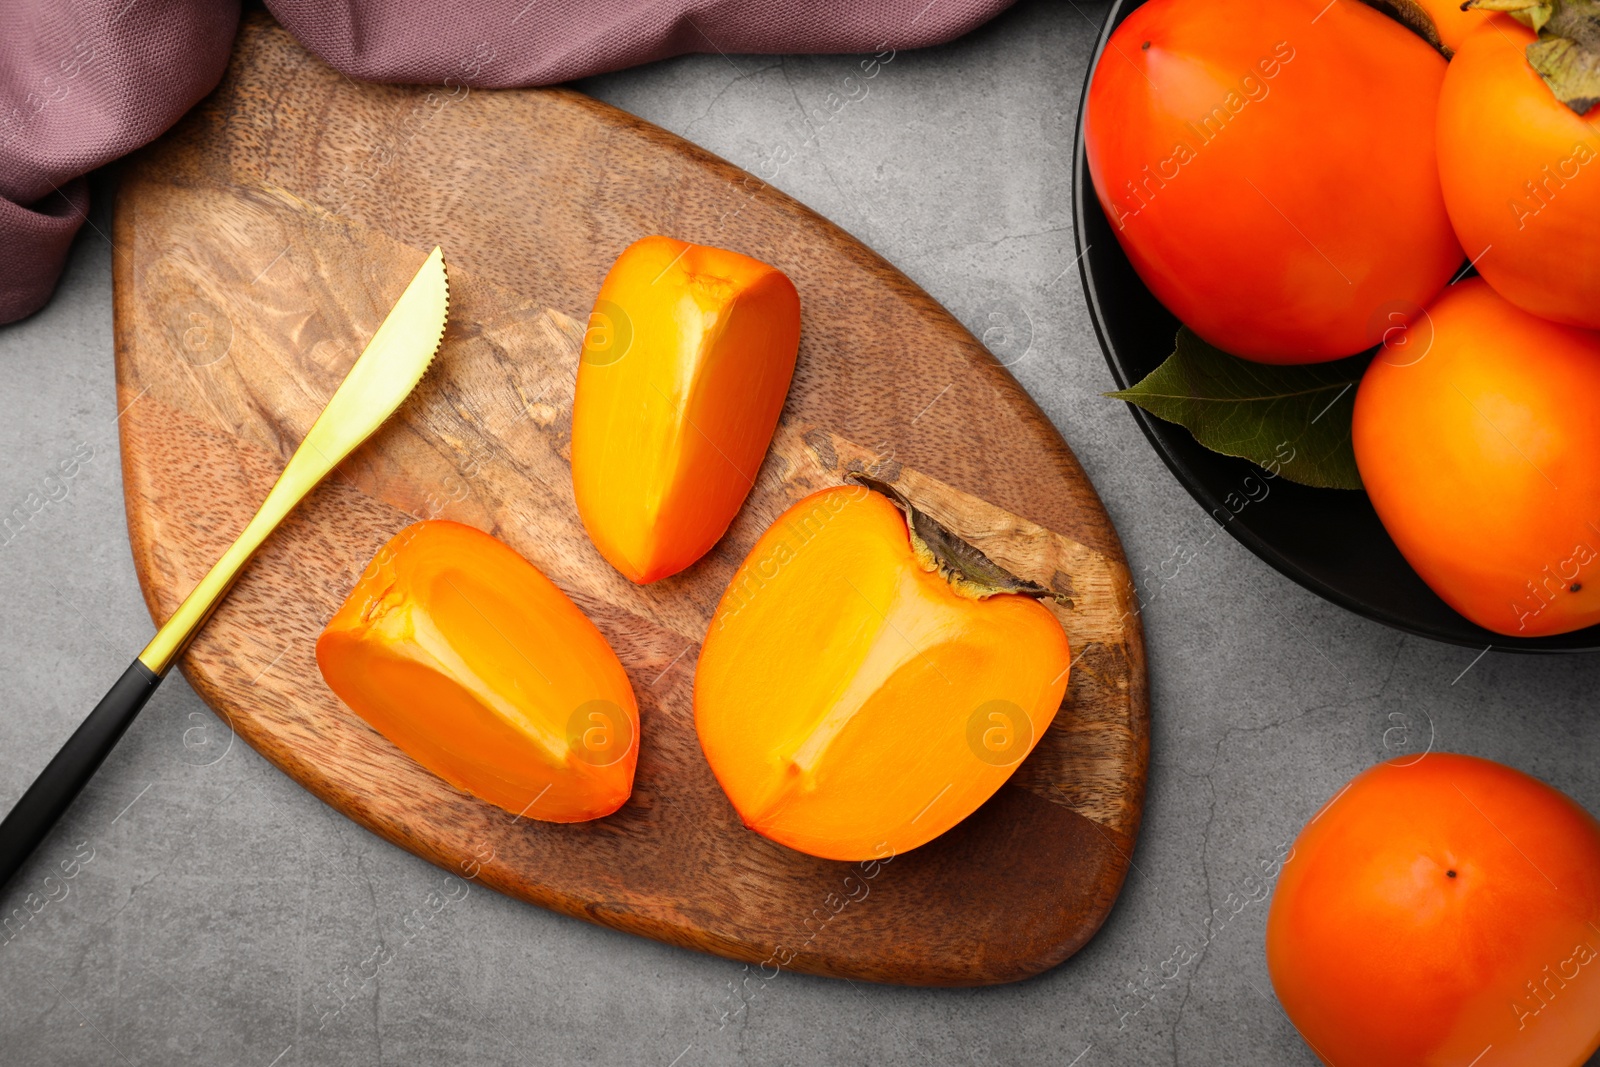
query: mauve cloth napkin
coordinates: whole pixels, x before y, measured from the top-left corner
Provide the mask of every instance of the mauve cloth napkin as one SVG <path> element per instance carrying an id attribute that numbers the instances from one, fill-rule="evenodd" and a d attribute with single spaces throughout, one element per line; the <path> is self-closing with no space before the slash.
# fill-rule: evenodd
<path id="1" fill-rule="evenodd" d="M 873 52 L 940 44 L 970 30 L 1010 5 L 1014 0 L 451 0 L 266 0 L 273 14 L 311 53 L 357 79 L 499 87 L 551 84 L 685 53 Z M 24 317 L 46 303 L 89 204 L 85 173 L 154 139 L 211 90 L 224 72 L 240 13 L 239 0 L 0 0 L 0 324 Z"/>

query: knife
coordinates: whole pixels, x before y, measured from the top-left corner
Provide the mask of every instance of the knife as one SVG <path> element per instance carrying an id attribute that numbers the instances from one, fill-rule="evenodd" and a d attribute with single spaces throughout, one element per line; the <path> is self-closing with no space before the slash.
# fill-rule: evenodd
<path id="1" fill-rule="evenodd" d="M 448 283 L 441 250 L 435 247 L 377 330 L 291 458 L 261 506 L 240 535 L 190 593 L 0 823 L 0 889 L 15 874 L 109 754 L 184 648 L 208 619 L 260 545 L 300 501 L 346 456 L 376 431 L 410 393 L 428 368 L 441 343 L 448 312 Z"/>

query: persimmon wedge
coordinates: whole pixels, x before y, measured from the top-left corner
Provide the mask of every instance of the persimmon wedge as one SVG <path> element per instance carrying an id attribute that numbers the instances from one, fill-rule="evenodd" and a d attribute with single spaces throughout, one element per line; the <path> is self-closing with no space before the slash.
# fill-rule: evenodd
<path id="1" fill-rule="evenodd" d="M 698 662 L 694 697 L 697 733 L 711 769 L 748 828 L 799 851 L 836 860 L 880 859 L 920 846 L 962 821 L 1002 785 L 1050 725 L 1066 690 L 1070 652 L 1061 623 L 1036 599 L 1049 591 L 1008 574 L 914 507 L 859 484 L 822 490 L 796 503 L 763 535 L 735 576 L 712 619 Z"/>
<path id="2" fill-rule="evenodd" d="M 602 634 L 561 590 L 515 551 L 488 534 L 455 522 L 432 520 L 409 526 L 379 551 L 316 643 L 317 662 L 330 688 L 356 713 L 419 763 L 454 786 L 524 818 L 556 822 L 584 821 L 612 813 L 629 797 L 638 753 L 639 713 L 627 674 Z"/>
<path id="3" fill-rule="evenodd" d="M 618 258 L 603 282 L 586 335 L 577 378 L 572 421 L 571 463 L 577 508 L 588 534 L 605 559 L 634 583 L 649 583 L 683 570 L 709 550 L 727 529 L 754 484 L 784 404 L 794 370 L 800 334 L 800 303 L 795 287 L 781 271 L 739 253 L 651 235 L 634 243 Z"/>

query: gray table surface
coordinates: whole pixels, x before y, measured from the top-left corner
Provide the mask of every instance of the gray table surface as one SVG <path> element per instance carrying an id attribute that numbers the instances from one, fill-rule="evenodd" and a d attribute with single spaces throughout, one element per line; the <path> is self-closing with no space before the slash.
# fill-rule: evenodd
<path id="1" fill-rule="evenodd" d="M 1492 757 L 1535 774 L 1600 812 L 1595 658 L 1486 655 L 1398 634 L 1322 601 L 1275 573 L 1216 527 L 1167 472 L 1120 403 L 1092 332 L 1074 263 L 1069 166 L 1081 81 L 1105 6 L 1033 0 L 953 46 L 897 55 L 861 97 L 827 120 L 827 99 L 857 67 L 854 57 L 690 57 L 587 81 L 581 88 L 769 177 L 777 184 L 878 249 L 1003 354 L 1076 451 L 1104 497 L 1145 595 L 1153 700 L 1152 771 L 1134 872 L 1104 929 L 1077 957 L 1032 982 L 986 990 L 916 991 L 783 974 L 744 995 L 741 965 L 587 925 L 474 888 L 458 900 L 445 873 L 371 835 L 314 799 L 223 728 L 178 675 L 170 678 L 43 849 L 0 900 L 7 913 L 34 891 L 48 903 L 0 947 L 0 1062 L 10 1064 L 630 1064 L 684 1067 L 723 1063 L 1315 1064 L 1272 997 L 1261 948 L 1266 910 L 1251 878 L 1347 778 L 1383 757 L 1428 746 Z M 31 320 L 0 329 L 0 512 L 24 503 L 66 456 L 93 454 L 0 552 L 0 810 L 10 805 L 151 633 L 127 546 L 114 418 L 109 218 L 105 186 L 54 302 Z M 45 873 L 77 855 L 77 877 L 44 885 Z"/>

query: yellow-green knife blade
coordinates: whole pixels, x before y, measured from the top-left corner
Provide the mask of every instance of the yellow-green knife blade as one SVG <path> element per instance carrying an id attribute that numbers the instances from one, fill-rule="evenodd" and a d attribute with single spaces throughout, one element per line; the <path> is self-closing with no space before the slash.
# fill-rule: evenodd
<path id="1" fill-rule="evenodd" d="M 448 282 L 440 248 L 435 248 L 397 301 L 305 437 L 254 517 L 237 539 L 170 617 L 138 658 L 154 675 L 162 676 L 201 625 L 205 622 L 258 547 L 308 492 L 385 421 L 409 395 L 430 364 L 442 340 L 448 312 Z"/>
<path id="2" fill-rule="evenodd" d="M 447 281 L 440 250 L 435 248 L 347 375 L 245 530 L 74 732 L 61 749 L 0 822 L 0 888 L 20 868 L 103 761 L 158 686 L 166 670 L 217 605 L 254 551 L 297 503 L 344 457 L 377 429 L 413 389 L 429 365 L 441 341 L 447 316 Z"/>

